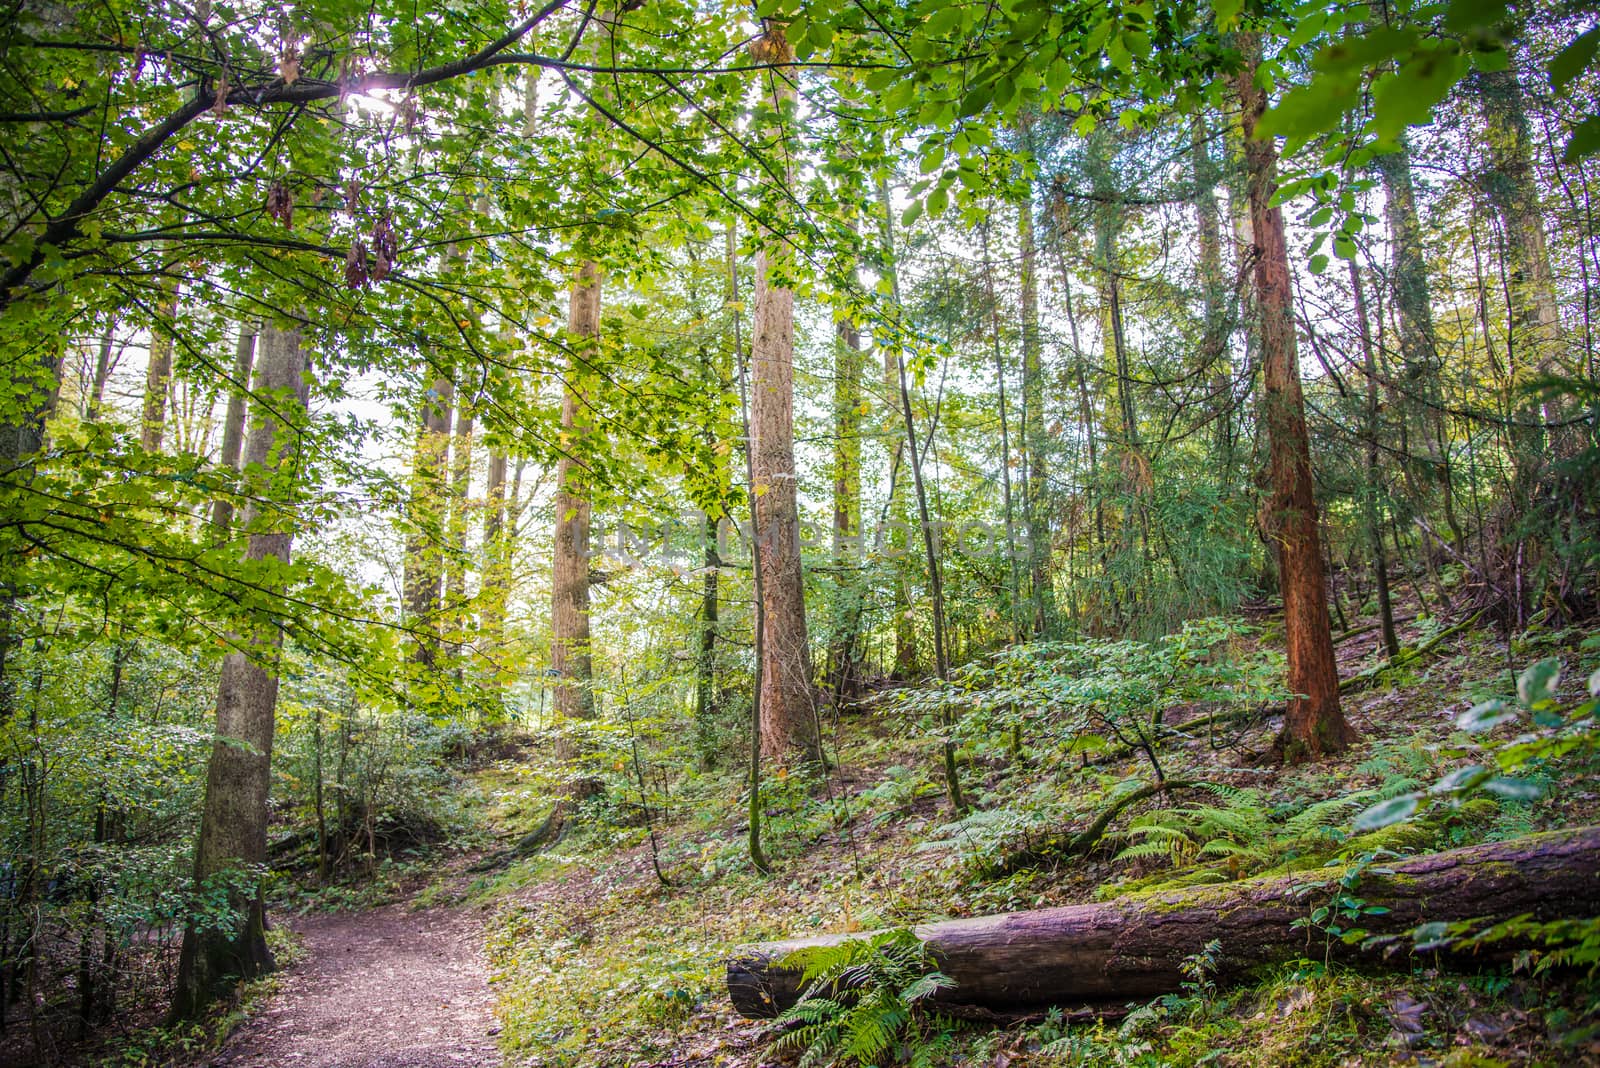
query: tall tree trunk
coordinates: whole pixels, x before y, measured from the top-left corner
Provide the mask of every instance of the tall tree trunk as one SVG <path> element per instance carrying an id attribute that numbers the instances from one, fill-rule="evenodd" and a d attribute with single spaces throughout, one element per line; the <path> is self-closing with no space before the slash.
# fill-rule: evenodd
<path id="1" fill-rule="evenodd" d="M 266 864 L 269 778 L 282 630 L 277 620 L 255 620 L 238 639 L 244 651 L 231 652 L 224 658 L 218 689 L 215 738 L 210 756 L 195 861 L 195 890 L 203 896 L 226 886 L 233 916 L 229 922 L 188 928 L 184 935 L 173 1009 L 175 1017 L 190 1018 L 223 993 L 233 980 L 252 977 L 273 967 L 266 941 L 262 890 L 251 871 Z M 261 333 L 257 380 L 258 395 L 272 399 L 258 408 L 245 451 L 245 466 L 268 472 L 251 500 L 274 495 L 273 487 L 294 484 L 280 476 L 296 464 L 295 435 L 307 409 L 307 363 L 299 332 L 267 325 Z M 242 525 L 249 533 L 244 558 L 247 564 L 268 559 L 289 563 L 293 530 L 293 490 L 281 492 L 269 510 L 250 503 L 242 510 Z"/>
<path id="2" fill-rule="evenodd" d="M 590 628 L 589 548 L 591 503 L 582 463 L 571 451 L 590 429 L 586 382 L 591 380 L 600 324 L 602 281 L 598 265 L 590 260 L 584 264 L 570 291 L 568 331 L 572 352 L 563 393 L 562 434 L 572 444 L 559 459 L 554 503 L 555 525 L 552 568 L 551 669 L 556 679 L 554 707 L 559 716 L 581 719 L 594 717 Z"/>
<path id="3" fill-rule="evenodd" d="M 449 629 L 448 645 L 457 679 L 461 678 L 464 667 L 461 658 L 467 630 L 466 552 L 472 459 L 474 416 L 469 407 L 458 398 L 453 446 L 448 520 L 443 604 Z"/>
<path id="4" fill-rule="evenodd" d="M 486 501 L 483 532 L 483 548 L 484 560 L 480 591 L 480 628 L 484 654 L 492 659 L 499 657 L 504 641 L 504 626 L 509 587 L 509 548 L 506 525 L 508 460 L 504 449 L 491 446 L 486 466 Z"/>
<path id="5" fill-rule="evenodd" d="M 1009 592 L 1008 616 L 1013 644 L 1022 641 L 1024 630 L 1022 619 L 1021 586 L 1015 540 L 1014 506 L 1010 471 L 1011 459 L 1011 445 L 998 297 L 995 289 L 989 243 L 989 228 L 986 220 L 980 231 L 986 296 L 988 300 L 991 338 L 998 396 L 1001 454 L 1000 470 L 1005 533 L 1004 550 L 1008 564 Z"/>
<path id="6" fill-rule="evenodd" d="M 1208 148 L 1208 135 L 1202 119 L 1196 116 L 1192 132 L 1192 151 L 1195 188 L 1194 202 L 1198 239 L 1198 273 L 1203 307 L 1199 365 L 1200 372 L 1209 379 L 1209 416 L 1213 421 L 1213 438 L 1219 485 L 1226 489 L 1233 468 L 1232 369 L 1227 358 L 1228 325 L 1227 292 L 1222 263 L 1221 214 L 1215 191 L 1219 178 L 1218 169 Z"/>
<path id="7" fill-rule="evenodd" d="M 943 682 L 949 679 L 950 660 L 946 640 L 946 625 L 941 562 L 922 472 L 921 455 L 900 337 L 889 346 L 895 366 L 899 398 L 920 523 L 932 605 L 932 622 L 937 677 Z M 955 726 L 951 713 L 947 710 L 942 714 L 945 733 L 942 750 L 948 796 L 953 810 L 960 816 L 967 811 L 957 769 L 955 745 L 951 735 Z M 893 210 L 886 182 L 879 185 L 880 208 L 883 214 L 884 255 L 886 263 L 894 263 Z M 897 270 L 891 270 L 889 276 L 894 312 L 897 318 L 903 313 Z"/>
<path id="8" fill-rule="evenodd" d="M 168 396 L 171 381 L 178 294 L 177 283 L 165 286 L 166 293 L 158 307 L 158 320 L 152 324 L 141 425 L 141 447 L 149 452 L 159 452 L 162 446 L 166 424 Z"/>
<path id="9" fill-rule="evenodd" d="M 219 462 L 221 467 L 235 474 L 239 472 L 245 433 L 245 419 L 257 336 L 256 325 L 241 323 L 236 344 L 232 383 L 225 415 Z M 213 505 L 211 523 L 221 540 L 229 536 L 234 510 L 232 499 L 220 495 Z"/>
<path id="10" fill-rule="evenodd" d="M 1562 371 L 1561 347 L 1562 333 L 1533 157 L 1529 120 L 1515 66 L 1477 75 L 1487 128 L 1486 147 L 1490 167 L 1484 181 L 1489 202 L 1499 215 L 1508 246 L 1511 315 L 1513 320 L 1512 349 L 1509 362 L 1514 380 L 1525 383 L 1535 373 L 1553 374 Z"/>
<path id="11" fill-rule="evenodd" d="M 1442 509 L 1459 552 L 1465 537 L 1455 513 L 1453 483 L 1444 413 L 1443 370 L 1432 314 L 1431 293 L 1407 140 L 1402 134 L 1397 151 L 1379 156 L 1375 162 L 1385 189 L 1386 218 L 1392 250 L 1391 269 L 1406 395 L 1406 408 L 1417 410 L 1416 431 L 1421 446 L 1425 483 L 1414 488 L 1419 509 L 1427 505 L 1426 485 L 1440 485 Z M 1406 448 L 1408 467 L 1410 463 L 1410 450 Z"/>
<path id="12" fill-rule="evenodd" d="M 783 283 L 791 256 L 785 244 L 768 232 L 756 257 L 753 313 L 751 406 L 756 504 L 756 544 L 763 572 L 764 624 L 762 719 L 762 750 L 765 757 L 783 761 L 797 752 L 808 761 L 820 760 L 806 620 L 797 505 L 797 477 L 793 439 L 794 295 Z M 777 65 L 765 72 L 765 93 L 778 128 L 771 132 L 782 150 L 796 95 L 791 72 L 783 67 L 794 59 L 782 24 L 769 21 L 751 49 L 757 63 Z M 770 190 L 775 205 L 793 179 L 786 169 L 779 180 L 783 187 Z"/>
<path id="13" fill-rule="evenodd" d="M 437 374 L 422 407 L 421 422 L 413 453 L 411 485 L 407 510 L 410 529 L 405 550 L 403 596 L 414 662 L 432 668 L 438 654 L 439 620 L 443 576 L 441 551 L 447 505 L 445 484 L 455 384 L 447 373 Z"/>
<path id="14" fill-rule="evenodd" d="M 1365 427 L 1365 484 L 1362 489 L 1362 513 L 1374 576 L 1380 619 L 1380 629 L 1386 653 L 1391 659 L 1399 654 L 1399 645 L 1395 627 L 1387 560 L 1377 499 L 1380 492 L 1380 406 L 1375 353 L 1368 317 L 1363 284 L 1359 268 L 1355 260 L 1349 260 L 1349 270 L 1362 352 L 1366 392 Z"/>
<path id="15" fill-rule="evenodd" d="M 1048 447 L 1044 414 L 1044 375 L 1042 367 L 1037 290 L 1037 254 L 1034 225 L 1032 183 L 1019 205 L 1020 291 L 1021 310 L 1023 441 L 1026 496 L 1025 515 L 1029 538 L 1029 563 L 1032 633 L 1042 636 L 1054 630 L 1055 603 L 1050 566 L 1051 549 Z"/>
<path id="16" fill-rule="evenodd" d="M 1254 84 L 1260 41 L 1252 39 L 1245 48 L 1248 59 L 1238 81 L 1244 127 L 1248 192 L 1256 249 L 1255 278 L 1260 319 L 1264 390 L 1262 420 L 1267 430 L 1273 490 L 1268 509 L 1279 554 L 1285 618 L 1290 697 L 1281 743 L 1286 760 L 1314 759 L 1344 750 L 1355 737 L 1340 708 L 1337 669 L 1331 635 L 1308 438 L 1298 364 L 1289 263 L 1281 209 L 1271 203 L 1276 190 L 1277 150 L 1274 141 L 1255 137 L 1257 123 L 1266 106 L 1266 93 Z"/>
<path id="17" fill-rule="evenodd" d="M 828 660 L 829 687 L 840 701 L 853 696 L 857 655 L 856 646 L 862 589 L 853 577 L 860 562 L 861 516 L 861 483 L 862 375 L 864 363 L 860 334 L 855 322 L 848 318 L 838 323 L 834 348 L 833 557 L 835 572 L 835 600 Z"/>
<path id="18" fill-rule="evenodd" d="M 84 420 L 91 422 L 98 422 L 103 406 L 105 389 L 111 372 L 117 322 L 116 317 L 112 315 L 107 323 L 98 348 L 96 362 L 85 410 Z"/>

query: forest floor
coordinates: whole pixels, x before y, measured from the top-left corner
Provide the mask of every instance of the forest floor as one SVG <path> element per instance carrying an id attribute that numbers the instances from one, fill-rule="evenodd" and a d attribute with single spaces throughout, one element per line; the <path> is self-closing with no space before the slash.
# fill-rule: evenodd
<path id="1" fill-rule="evenodd" d="M 1455 719 L 1479 700 L 1512 692 L 1514 670 L 1553 655 L 1566 665 L 1564 692 L 1577 695 L 1600 658 L 1600 637 L 1582 628 L 1553 629 L 1506 644 L 1488 626 L 1464 632 L 1346 697 L 1346 711 L 1361 740 L 1340 759 L 1285 769 L 1266 759 L 1278 723 L 1269 716 L 1176 739 L 1163 753 L 1169 776 L 1208 779 L 1216 790 L 1130 809 L 1096 855 L 999 876 L 993 863 L 1018 845 L 1084 822 L 1112 796 L 1150 774 L 1137 757 L 1087 766 L 1046 746 L 1042 725 L 1020 758 L 1000 736 L 963 745 L 962 772 L 975 813 L 959 822 L 946 810 L 931 732 L 893 713 L 846 716 L 829 734 L 837 765 L 826 781 L 779 777 L 769 784 L 764 831 L 773 874 L 762 877 L 748 862 L 741 799 L 726 784 L 688 782 L 653 794 L 651 828 L 626 793 L 596 800 L 557 846 L 470 887 L 468 898 L 494 904 L 489 950 L 507 1063 L 532 1068 L 748 1068 L 795 1063 L 795 1056 L 770 1053 L 771 1029 L 733 1014 L 723 984 L 722 962 L 741 943 L 827 931 L 856 931 L 1110 898 L 1131 892 L 1320 867 L 1340 856 L 1422 853 L 1600 821 L 1600 767 L 1591 762 L 1537 771 L 1544 798 L 1531 803 L 1479 799 L 1421 820 L 1362 835 L 1352 831 L 1353 817 L 1376 798 L 1425 787 L 1466 759 Z M 1278 1066 L 1600 1064 L 1600 999 L 1592 982 L 1528 970 L 1451 973 L 1427 965 L 1376 976 L 1306 961 L 1267 972 L 1255 985 L 1130 1005 L 1126 1020 L 1068 1030 L 1047 1018 L 1000 1029 L 935 1023 L 917 1040 L 931 1065 L 1012 1066 L 1097 1064 Z M 555 789 L 536 759 L 507 762 L 478 780 L 499 826 L 537 826 Z M 1125 856 L 1136 817 L 1185 827 L 1181 847 L 1137 857 Z M 1341 675 L 1348 678 L 1378 663 L 1375 634 L 1340 643 Z M 1423 644 L 1445 624 L 1420 619 L 1402 629 L 1408 648 Z M 1266 649 L 1279 639 L 1269 625 L 1258 639 Z"/>
<path id="2" fill-rule="evenodd" d="M 593 774 L 606 776 L 607 791 L 582 803 L 553 847 L 484 873 L 474 862 L 541 825 L 572 772 L 532 743 L 507 752 L 460 784 L 474 823 L 453 853 L 440 850 L 373 894 L 378 877 L 308 890 L 300 903 L 342 910 L 274 913 L 296 936 L 295 957 L 208 1064 L 223 1068 L 435 1068 L 508 1064 L 523 1068 L 755 1068 L 796 1062 L 769 1052 L 773 1031 L 733 1013 L 723 985 L 723 962 L 743 943 L 827 931 L 855 931 L 1096 900 L 1147 890 L 1313 868 L 1363 852 L 1421 853 L 1600 821 L 1600 762 L 1592 758 L 1534 770 L 1543 797 L 1530 802 L 1480 798 L 1413 822 L 1359 835 L 1351 821 L 1374 798 L 1424 788 L 1469 757 L 1455 718 L 1478 701 L 1511 693 L 1516 670 L 1544 656 L 1563 660 L 1563 693 L 1576 696 L 1600 661 L 1600 631 L 1554 628 L 1507 643 L 1487 627 L 1465 631 L 1347 695 L 1344 707 L 1361 740 L 1340 759 L 1285 769 L 1266 759 L 1278 722 L 1269 715 L 1173 738 L 1162 752 L 1168 776 L 1209 780 L 1212 792 L 1148 802 L 1123 814 L 1094 855 L 999 875 L 994 864 L 1011 850 L 1083 823 L 1150 770 L 1136 756 L 1094 764 L 1057 748 L 1041 715 L 1019 755 L 1004 730 L 963 742 L 962 774 L 974 814 L 956 821 L 943 800 L 934 732 L 907 714 L 882 710 L 844 717 L 828 731 L 834 767 L 826 778 L 775 774 L 763 788 L 768 876 L 751 867 L 739 769 L 687 774 L 689 742 L 658 751 L 659 767 L 629 765 L 627 741 L 597 742 Z M 1581 975 L 1488 969 L 1465 975 L 1419 964 L 1378 976 L 1301 960 L 1236 989 L 1194 991 L 1128 1007 L 1125 1019 L 1069 1029 L 1049 1018 L 990 1028 L 931 1022 L 920 1038 L 928 1065 L 1009 1068 L 1066 1065 L 1387 1066 L 1600 1065 L 1600 987 Z M 1130 856 L 1136 819 L 1184 829 L 1174 850 Z M 1341 675 L 1349 679 L 1379 662 L 1374 633 L 1340 643 Z M 1446 625 L 1422 619 L 1406 625 L 1401 640 L 1414 649 Z M 1274 648 L 1271 621 L 1251 643 Z M 636 782 L 659 782 L 641 805 Z M 117 1066 L 175 1063 L 125 1058 Z"/>
<path id="3" fill-rule="evenodd" d="M 312 914 L 291 919 L 289 925 L 302 941 L 301 957 L 282 974 L 274 991 L 209 1063 L 221 1068 L 485 1068 L 501 1064 L 494 1035 L 498 1034 L 483 949 L 485 918 L 476 910 L 456 905 L 416 909 L 403 903 L 359 911 Z"/>

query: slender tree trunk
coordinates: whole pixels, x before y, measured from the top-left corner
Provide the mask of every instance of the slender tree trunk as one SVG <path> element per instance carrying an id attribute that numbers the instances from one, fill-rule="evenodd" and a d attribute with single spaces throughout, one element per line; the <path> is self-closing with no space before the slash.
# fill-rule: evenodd
<path id="1" fill-rule="evenodd" d="M 1020 642 L 1023 635 L 1021 585 L 1015 541 L 1014 506 L 1010 471 L 1011 449 L 1006 391 L 1006 376 L 1003 355 L 998 298 L 995 287 L 989 245 L 989 228 L 986 221 L 980 231 L 986 294 L 988 299 L 991 338 L 998 396 L 1001 454 L 1000 470 L 1005 534 L 1004 547 L 1009 573 L 1009 618 L 1012 643 Z"/>
<path id="2" fill-rule="evenodd" d="M 1355 261 L 1349 260 L 1349 269 L 1362 352 L 1366 392 L 1365 428 L 1365 485 L 1362 491 L 1363 522 L 1370 552 L 1380 616 L 1380 628 L 1386 653 L 1391 659 L 1400 653 L 1392 606 L 1388 565 L 1377 501 L 1380 490 L 1380 407 L 1375 354 L 1360 271 Z"/>
<path id="3" fill-rule="evenodd" d="M 251 324 L 241 324 L 236 346 L 232 385 L 225 414 L 219 461 L 221 467 L 235 474 L 239 472 L 245 433 L 245 420 L 252 368 L 257 338 L 257 328 Z M 221 496 L 213 503 L 211 523 L 221 540 L 229 536 L 234 509 L 232 500 L 225 496 Z"/>
<path id="4" fill-rule="evenodd" d="M 506 486 L 508 466 L 507 455 L 503 449 L 490 448 L 486 467 L 486 504 L 484 516 L 483 541 L 484 562 L 480 592 L 480 627 L 484 653 L 491 659 L 499 658 L 504 642 L 504 627 L 509 587 L 509 547 L 506 528 L 507 506 Z"/>
<path id="5" fill-rule="evenodd" d="M 96 363 L 85 409 L 85 420 L 92 423 L 98 421 L 103 407 L 105 389 L 111 372 L 116 333 L 117 320 L 113 315 L 107 323 L 105 331 L 98 347 Z"/>
<path id="6" fill-rule="evenodd" d="M 1561 349 L 1562 333 L 1533 157 L 1530 128 L 1522 89 L 1515 67 L 1477 75 L 1487 128 L 1486 145 L 1489 169 L 1484 178 L 1489 201 L 1499 216 L 1507 239 L 1510 280 L 1510 299 L 1513 324 L 1511 365 L 1514 379 L 1522 383 L 1536 373 L 1553 374 L 1562 371 Z M 1549 410 L 1547 418 L 1559 414 Z"/>
<path id="7" fill-rule="evenodd" d="M 215 739 L 210 756 L 195 861 L 195 890 L 203 895 L 225 887 L 234 915 L 230 923 L 187 928 L 184 936 L 173 1009 L 175 1017 L 190 1018 L 223 993 L 234 980 L 252 977 L 273 967 L 265 939 L 265 920 L 261 888 L 253 871 L 266 864 L 269 778 L 282 630 L 277 620 L 255 620 L 239 638 L 244 651 L 231 652 L 224 658 L 218 690 Z M 303 420 L 307 398 L 307 363 L 298 331 L 267 326 L 260 335 L 257 383 L 258 395 L 272 399 L 258 408 L 245 451 L 245 465 L 281 475 L 296 463 L 295 432 L 288 429 Z M 289 494 L 269 511 L 250 503 L 241 514 L 242 525 L 249 533 L 244 558 L 247 564 L 269 559 L 289 563 L 293 530 L 293 497 Z M 291 481 L 272 476 L 252 495 L 253 499 L 272 493 L 271 484 Z M 282 434 L 279 421 L 287 416 Z"/>
<path id="8" fill-rule="evenodd" d="M 771 871 L 762 846 L 761 764 L 766 720 L 762 705 L 767 690 L 764 684 L 765 656 L 765 609 L 764 566 L 759 549 L 752 548 L 753 624 L 754 661 L 748 759 L 747 848 L 753 865 L 762 875 Z M 733 348 L 738 376 L 741 425 L 743 431 L 746 484 L 753 530 L 760 531 L 756 492 L 755 453 L 748 385 L 752 376 L 746 361 L 741 330 L 735 225 L 730 221 L 726 234 L 726 254 L 728 273 L 728 306 L 732 314 Z"/>
<path id="9" fill-rule="evenodd" d="M 1458 552 L 1466 538 L 1455 515 L 1453 485 L 1443 407 L 1442 362 L 1433 321 L 1430 286 L 1407 141 L 1403 134 L 1397 151 L 1379 156 L 1375 162 L 1385 189 L 1386 216 L 1392 250 L 1391 269 L 1405 387 L 1405 408 L 1416 411 L 1415 429 L 1422 446 L 1423 476 L 1428 484 L 1440 485 L 1442 506 Z M 1418 487 L 1418 508 L 1428 505 L 1425 488 Z"/>
<path id="10" fill-rule="evenodd" d="M 857 630 L 861 589 L 852 577 L 861 558 L 859 551 L 851 551 L 853 546 L 859 546 L 861 535 L 861 483 L 862 377 L 864 362 L 860 334 L 855 322 L 848 318 L 838 323 L 834 351 L 833 559 L 836 572 L 834 614 L 828 661 L 829 687 L 839 701 L 854 696 L 857 653 Z"/>
<path id="11" fill-rule="evenodd" d="M 1034 204 L 1031 183 L 1019 206 L 1018 227 L 1020 255 L 1020 296 L 1021 308 L 1023 437 L 1026 488 L 1025 515 L 1029 537 L 1029 564 L 1032 631 L 1038 637 L 1054 631 L 1056 610 L 1051 571 L 1051 548 L 1048 443 L 1044 410 L 1044 379 L 1037 296 L 1037 252 L 1034 223 Z"/>
<path id="12" fill-rule="evenodd" d="M 446 484 L 454 385 L 449 375 L 441 372 L 434 380 L 422 407 L 422 419 L 413 454 L 410 496 L 407 508 L 410 531 L 406 544 L 403 583 L 404 602 L 412 647 L 412 660 L 431 669 L 438 655 L 439 617 L 443 577 L 441 549 L 446 508 Z"/>
<path id="13" fill-rule="evenodd" d="M 177 311 L 178 289 L 174 283 L 166 287 L 167 293 L 158 308 L 159 321 L 152 323 L 141 426 L 141 445 L 147 452 L 159 452 L 162 446 L 167 415 L 167 405 L 172 373 L 175 321 Z"/>
<path id="14" fill-rule="evenodd" d="M 1256 125 L 1266 106 L 1266 94 L 1254 84 L 1259 42 L 1251 41 L 1246 48 L 1247 62 L 1237 81 L 1243 114 L 1248 191 L 1256 249 L 1255 279 L 1261 324 L 1264 390 L 1262 420 L 1267 430 L 1273 489 L 1268 509 L 1279 551 L 1291 696 L 1281 741 L 1288 760 L 1314 759 L 1344 750 L 1355 737 L 1340 708 L 1337 669 L 1331 635 L 1309 446 L 1297 356 L 1289 264 L 1281 209 L 1271 203 L 1276 190 L 1277 148 L 1272 140 L 1255 138 Z"/>
<path id="15" fill-rule="evenodd" d="M 932 622 L 937 676 L 942 682 L 949 679 L 950 662 L 946 641 L 946 622 L 939 548 L 936 542 L 922 471 L 921 458 L 908 381 L 899 339 L 891 345 L 906 438 L 906 450 L 909 455 L 932 602 Z M 947 709 L 943 724 L 946 734 L 942 750 L 948 797 L 956 814 L 964 814 L 967 810 L 957 769 L 955 744 L 950 735 L 955 723 Z M 883 213 L 883 234 L 886 242 L 885 259 L 892 264 L 894 251 L 892 206 L 886 182 L 882 182 L 879 189 L 880 207 Z M 897 270 L 890 270 L 891 293 L 896 317 L 901 314 L 902 305 Z"/>
<path id="16" fill-rule="evenodd" d="M 765 622 L 762 709 L 762 750 L 765 757 L 782 761 L 797 752 L 808 761 L 820 760 L 806 619 L 797 504 L 797 477 L 793 440 L 794 293 L 783 284 L 791 258 L 786 246 L 769 232 L 757 254 L 752 334 L 751 410 L 754 457 L 757 550 L 761 557 Z M 782 150 L 796 95 L 789 71 L 777 68 L 766 71 L 766 94 L 778 127 L 772 132 Z M 794 58 L 782 25 L 769 20 L 751 52 L 759 63 L 786 64 Z M 787 171 L 780 180 L 785 188 L 793 178 Z M 775 201 L 784 189 L 770 189 Z"/>
<path id="17" fill-rule="evenodd" d="M 1195 195 L 1194 201 L 1198 238 L 1198 272 L 1202 301 L 1202 332 L 1199 356 L 1199 371 L 1209 379 L 1209 404 L 1219 485 L 1226 487 L 1233 467 L 1232 370 L 1228 360 L 1227 343 L 1228 339 L 1227 286 L 1223 276 L 1220 209 L 1214 192 L 1220 175 L 1209 151 L 1203 119 L 1196 116 L 1192 133 L 1192 148 Z"/>
<path id="18" fill-rule="evenodd" d="M 583 465 L 568 449 L 558 463 L 554 509 L 555 529 L 553 546 L 551 668 L 556 678 L 554 706 L 558 716 L 587 720 L 594 716 L 590 622 L 589 551 L 591 505 Z M 602 281 L 598 265 L 591 261 L 584 264 L 570 292 L 568 332 L 573 354 L 564 388 L 562 412 L 563 436 L 575 443 L 589 434 L 588 396 L 584 383 L 590 380 L 600 327 Z"/>
<path id="19" fill-rule="evenodd" d="M 452 459 L 443 605 L 449 628 L 448 646 L 457 678 L 461 679 L 464 666 L 461 659 L 467 633 L 466 546 L 472 462 L 474 415 L 458 396 Z"/>

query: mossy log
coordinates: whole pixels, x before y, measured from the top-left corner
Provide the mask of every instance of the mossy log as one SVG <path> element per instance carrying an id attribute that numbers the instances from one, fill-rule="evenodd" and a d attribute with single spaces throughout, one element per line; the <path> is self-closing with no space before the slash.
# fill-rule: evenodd
<path id="1" fill-rule="evenodd" d="M 914 928 L 956 985 L 942 996 L 950 1002 L 1004 1012 L 1127 1002 L 1181 989 L 1183 961 L 1217 939 L 1217 982 L 1238 981 L 1260 967 L 1306 957 L 1393 967 L 1419 952 L 1411 935 L 1423 923 L 1472 921 L 1487 926 L 1530 914 L 1536 919 L 1585 918 L 1600 912 L 1600 827 L 1589 827 L 1459 849 L 1367 868 L 1350 894 L 1364 905 L 1389 911 L 1325 922 L 1393 938 L 1347 944 L 1315 927 L 1294 925 L 1331 900 L 1345 871 L 1338 868 L 1136 895 L 1113 901 L 934 923 Z M 772 1017 L 799 999 L 800 975 L 778 964 L 794 949 L 840 942 L 852 935 L 829 935 L 750 947 L 727 964 L 727 985 L 734 1008 L 747 1017 Z M 1421 951 L 1443 963 L 1471 967 L 1505 960 L 1527 944 L 1509 938 L 1466 949 L 1460 944 Z"/>

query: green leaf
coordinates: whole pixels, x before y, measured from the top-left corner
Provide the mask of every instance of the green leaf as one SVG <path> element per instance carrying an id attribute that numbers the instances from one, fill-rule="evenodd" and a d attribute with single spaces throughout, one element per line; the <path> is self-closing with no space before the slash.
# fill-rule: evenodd
<path id="1" fill-rule="evenodd" d="M 1515 715 L 1507 709 L 1505 702 L 1495 699 L 1478 703 L 1457 719 L 1457 726 L 1462 730 L 1474 733 L 1488 730 L 1514 719 Z"/>
<path id="2" fill-rule="evenodd" d="M 1214 0 L 1212 7 L 1215 16 L 1217 27 L 1222 30 L 1229 30 L 1236 26 L 1243 4 L 1243 0 Z"/>
<path id="3" fill-rule="evenodd" d="M 1391 799 L 1372 806 L 1361 813 L 1355 820 L 1355 828 L 1359 831 L 1368 831 L 1380 829 L 1408 819 L 1417 812 L 1419 795 L 1412 793 Z"/>
<path id="4" fill-rule="evenodd" d="M 1543 789 L 1535 783 L 1510 777 L 1498 776 L 1487 780 L 1482 785 L 1484 789 L 1508 800 L 1523 801 L 1534 801 L 1543 795 Z"/>
<path id="5" fill-rule="evenodd" d="M 957 110 L 958 117 L 966 118 L 977 114 L 987 107 L 993 97 L 994 89 L 992 83 L 975 86 L 962 98 Z"/>
<path id="6" fill-rule="evenodd" d="M 1311 257 L 1309 268 L 1313 275 L 1320 275 L 1325 272 L 1330 260 L 1328 255 L 1319 253 Z"/>
<path id="7" fill-rule="evenodd" d="M 1532 708 L 1543 701 L 1553 699 L 1560 679 L 1561 669 L 1559 660 L 1555 658 L 1547 658 L 1529 666 L 1517 679 L 1517 694 L 1519 702 L 1525 707 Z"/>
<path id="8" fill-rule="evenodd" d="M 1496 26 L 1505 21 L 1508 15 L 1506 0 L 1450 0 L 1447 6 L 1444 21 L 1446 27 L 1454 32 L 1461 33 Z"/>
<path id="9" fill-rule="evenodd" d="M 1565 162 L 1576 163 L 1600 150 L 1600 115 L 1590 115 L 1579 123 L 1568 142 L 1564 154 Z"/>
<path id="10" fill-rule="evenodd" d="M 1430 121 L 1433 108 L 1465 74 L 1468 66 L 1467 58 L 1452 44 L 1442 44 L 1419 50 L 1403 62 L 1396 73 L 1381 78 L 1374 84 L 1372 92 L 1374 109 L 1372 127 L 1383 143 L 1393 142 L 1408 125 L 1423 125 Z"/>
<path id="11" fill-rule="evenodd" d="M 1552 89 L 1560 93 L 1591 64 L 1600 46 L 1600 25 L 1589 30 L 1568 45 L 1552 59 L 1548 67 L 1548 75 Z"/>

